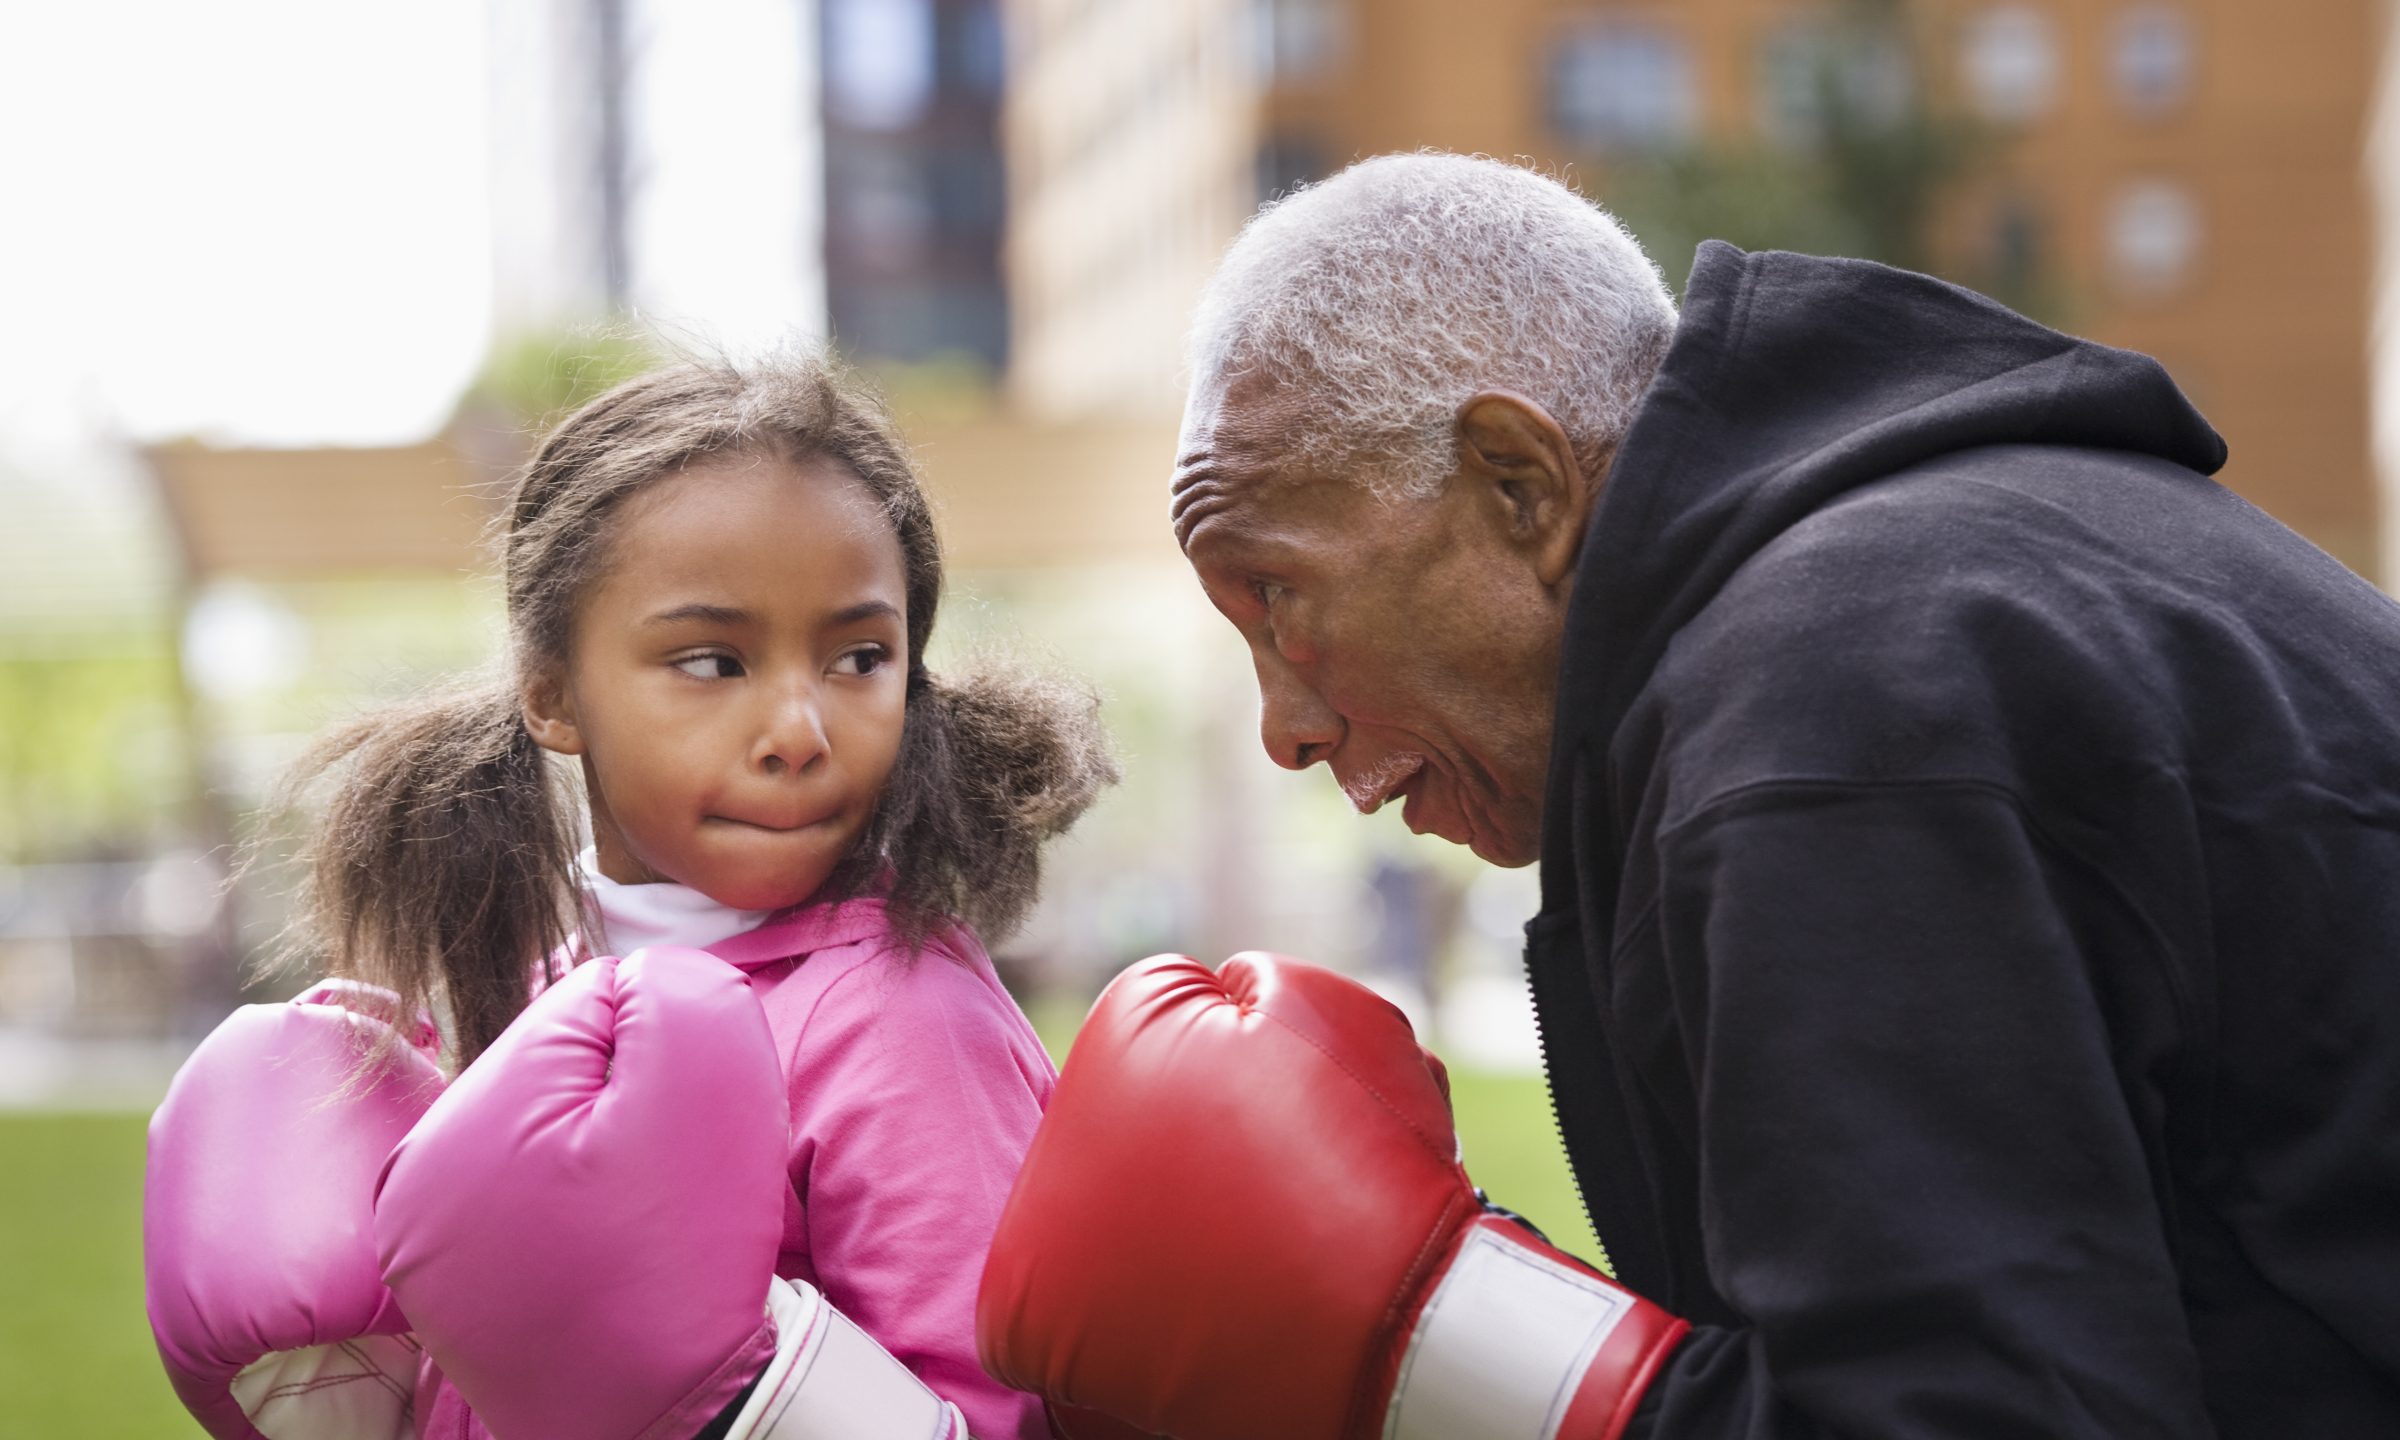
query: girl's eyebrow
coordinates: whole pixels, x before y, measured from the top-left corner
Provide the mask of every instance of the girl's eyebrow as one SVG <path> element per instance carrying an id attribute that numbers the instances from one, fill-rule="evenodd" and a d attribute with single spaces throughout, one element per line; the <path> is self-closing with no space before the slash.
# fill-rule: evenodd
<path id="1" fill-rule="evenodd" d="M 664 625 L 692 621 L 728 626 L 747 624 L 755 617 L 745 609 L 695 602 L 674 607 L 648 616 L 641 623 L 648 625 Z"/>
<path id="2" fill-rule="evenodd" d="M 868 600 L 853 604 L 828 616 L 828 624 L 839 626 L 847 625 L 871 618 L 888 617 L 897 620 L 902 618 L 900 610 L 889 602 L 882 600 Z"/>
<path id="3" fill-rule="evenodd" d="M 753 623 L 756 618 L 753 612 L 745 609 L 699 602 L 692 602 L 657 612 L 645 618 L 641 623 L 648 626 L 661 626 L 687 622 L 696 622 L 731 627 Z M 872 618 L 888 617 L 895 620 L 903 618 L 899 608 L 885 600 L 872 599 L 855 603 L 829 615 L 825 623 L 832 626 L 844 626 Z"/>

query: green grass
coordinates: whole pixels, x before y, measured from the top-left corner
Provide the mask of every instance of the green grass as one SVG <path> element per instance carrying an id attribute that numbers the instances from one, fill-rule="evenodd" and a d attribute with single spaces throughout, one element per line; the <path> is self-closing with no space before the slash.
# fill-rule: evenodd
<path id="1" fill-rule="evenodd" d="M 0 1113 L 0 1432 L 8 1435 L 192 1440 L 200 1435 L 167 1386 L 144 1317 L 141 1268 L 140 1197 L 146 1117 L 134 1113 Z M 1563 1248 L 1589 1259 L 1599 1259 L 1567 1172 L 1541 1078 L 1453 1069 L 1452 1097 L 1469 1169 L 1495 1202 L 1525 1214 Z M 1068 1011 L 1036 1007 L 1036 1018 L 1054 1046 L 1080 1021 L 1080 1006 Z"/>
<path id="2" fill-rule="evenodd" d="M 144 1315 L 141 1262 L 140 1199 L 146 1116 L 135 1114 L 0 1114 L 0 1418 L 0 1430 L 12 1435 L 104 1437 L 108 1440 L 202 1436 L 174 1396 L 164 1375 Z"/>
<path id="3" fill-rule="evenodd" d="M 1604 1263 L 1575 1188 L 1555 1125 L 1544 1079 L 1538 1075 L 1496 1075 L 1453 1067 L 1450 1071 L 1453 1107 L 1467 1168 L 1492 1202 L 1519 1213 L 1543 1231 L 1554 1245 L 1589 1262 Z"/>

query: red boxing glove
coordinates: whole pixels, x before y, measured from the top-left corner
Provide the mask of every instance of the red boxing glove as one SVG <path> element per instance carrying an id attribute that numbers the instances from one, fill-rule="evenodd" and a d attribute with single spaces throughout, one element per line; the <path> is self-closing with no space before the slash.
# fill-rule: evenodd
<path id="1" fill-rule="evenodd" d="M 978 1298 L 978 1341 L 984 1367 L 1004 1382 L 1186 1440 L 1614 1440 L 1686 1325 L 1505 1219 L 1487 1214 L 1460 1164 L 1445 1090 L 1400 1013 L 1370 990 L 1331 972 L 1270 955 L 1240 954 L 1215 974 L 1185 957 L 1157 957 L 1130 968 L 1100 998 L 1077 1040 L 996 1232 Z"/>

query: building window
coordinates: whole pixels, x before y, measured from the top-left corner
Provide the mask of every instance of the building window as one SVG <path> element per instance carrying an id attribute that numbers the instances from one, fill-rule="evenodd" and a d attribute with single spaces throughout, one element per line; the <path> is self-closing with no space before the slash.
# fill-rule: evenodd
<path id="1" fill-rule="evenodd" d="M 1698 108 L 1692 61 L 1685 39 L 1662 25 L 1605 21 L 1579 27 L 1566 35 L 1551 53 L 1548 80 L 1548 121 L 1552 130 L 1565 139 L 1602 147 L 1645 148 L 1671 145 L 1689 139 L 1697 128 Z"/>
<path id="2" fill-rule="evenodd" d="M 921 117 L 932 101 L 936 79 L 936 34 L 932 0 L 826 0 L 823 20 L 825 81 L 831 118 L 842 124 L 869 130 L 905 129 Z"/>
<path id="3" fill-rule="evenodd" d="M 912 153 L 855 144 L 827 157 L 831 182 L 827 221 L 865 266 L 882 270 L 921 263 L 937 242 L 939 222 L 936 198 Z"/>
<path id="4" fill-rule="evenodd" d="M 1969 94 L 1980 111 L 1991 120 L 2007 124 L 2026 124 L 2048 111 L 2055 97 L 2060 71 L 2057 37 L 2050 16 L 2031 5 L 2009 4 L 1989 7 L 1973 17 L 1965 26 L 1962 65 Z"/>
<path id="5" fill-rule="evenodd" d="M 1760 54 L 1760 118 L 1762 131 L 1773 141 L 1805 144 L 1823 135 L 1830 111 L 1837 110 L 1853 125 L 1886 126 L 1900 122 L 1914 97 L 1914 76 L 1904 40 L 1897 33 L 1840 33 L 1820 23 L 1803 22 L 1784 26 L 1769 36 Z"/>
<path id="6" fill-rule="evenodd" d="M 1324 177 L 1328 170 L 1323 147 L 1311 138 L 1290 133 L 1269 135 L 1256 151 L 1254 167 L 1254 183 L 1259 204 L 1271 201 Z"/>
<path id="7" fill-rule="evenodd" d="M 1252 0 L 1248 11 L 1255 73 L 1267 84 L 1295 83 L 1319 78 L 1332 69 L 1343 46 L 1342 17 L 1333 0 Z"/>
<path id="8" fill-rule="evenodd" d="M 2202 243 L 2202 222 L 2197 204 L 2183 186 L 2164 179 L 2144 179 L 2124 185 L 2111 200 L 2107 221 L 2107 251 L 2111 277 L 2120 291 L 2134 298 L 2155 298 L 2184 286 L 2195 269 Z"/>
<path id="9" fill-rule="evenodd" d="M 2112 38 L 2110 66 L 2115 94 L 2125 110 L 2147 118 L 2168 113 L 2183 104 L 2192 88 L 2196 46 L 2189 16 L 2179 5 L 2158 3 L 2135 5 L 2118 15 Z"/>
<path id="10" fill-rule="evenodd" d="M 1003 91 L 1006 75 L 1005 32 L 995 0 L 977 0 L 948 12 L 947 21 L 948 68 L 961 90 L 988 99 L 998 97 Z"/>
<path id="11" fill-rule="evenodd" d="M 1983 238 L 1983 272 L 1974 282 L 1993 298 L 2018 309 L 2040 308 L 2046 298 L 2046 272 L 2050 249 L 2050 226 L 2041 208 L 2028 193 L 2007 193 L 1998 198 L 1990 214 Z"/>

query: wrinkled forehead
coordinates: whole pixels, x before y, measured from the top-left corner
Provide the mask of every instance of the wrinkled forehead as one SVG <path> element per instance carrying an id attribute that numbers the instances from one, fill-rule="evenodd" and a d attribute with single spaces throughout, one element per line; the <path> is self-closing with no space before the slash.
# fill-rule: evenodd
<path id="1" fill-rule="evenodd" d="M 1288 387 L 1277 387 L 1254 376 L 1233 380 L 1196 383 L 1187 400 L 1169 484 L 1170 517 L 1179 543 L 1188 551 L 1194 534 L 1205 522 L 1233 520 L 1271 501 L 1273 494 L 1302 487 L 1310 479 L 1299 462 L 1299 405 Z"/>
<path id="2" fill-rule="evenodd" d="M 1188 429 L 1178 452 L 1169 486 L 1169 516 L 1178 544 L 1190 558 L 1196 541 L 1210 532 L 1240 528 L 1245 515 L 1254 515 L 1270 484 L 1271 467 L 1262 464 L 1254 449 L 1216 425 Z"/>

